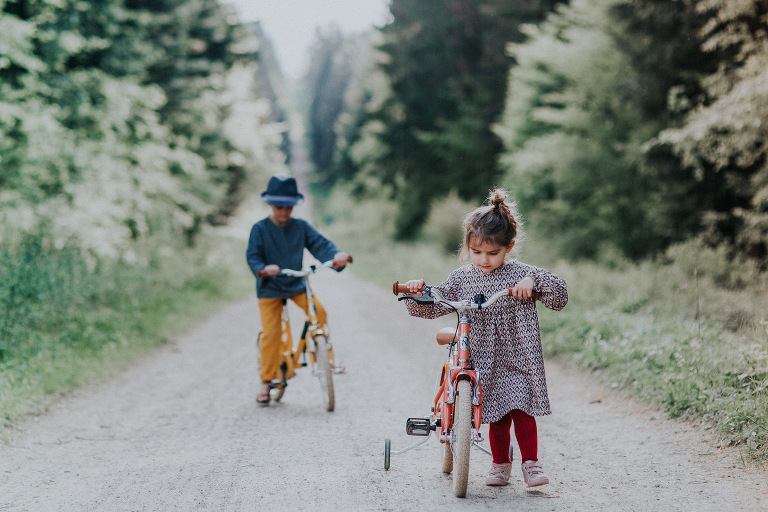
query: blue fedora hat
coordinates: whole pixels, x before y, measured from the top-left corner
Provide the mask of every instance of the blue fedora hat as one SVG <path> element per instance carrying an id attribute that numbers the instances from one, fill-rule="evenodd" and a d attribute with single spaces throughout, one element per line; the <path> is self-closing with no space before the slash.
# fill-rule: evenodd
<path id="1" fill-rule="evenodd" d="M 304 200 L 304 196 L 298 192 L 297 186 L 295 178 L 288 176 L 272 176 L 268 183 L 267 190 L 261 194 L 261 198 L 267 203 L 274 206 L 292 207 L 300 203 Z"/>

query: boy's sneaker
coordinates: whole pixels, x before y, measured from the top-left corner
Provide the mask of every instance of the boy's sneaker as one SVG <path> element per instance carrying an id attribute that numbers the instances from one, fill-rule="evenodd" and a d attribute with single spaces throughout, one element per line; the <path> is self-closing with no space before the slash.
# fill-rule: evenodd
<path id="1" fill-rule="evenodd" d="M 524 480 L 528 487 L 535 487 L 548 484 L 549 480 L 545 473 L 544 473 L 541 465 L 539 461 L 528 460 L 522 463 L 522 469 Z"/>
<path id="2" fill-rule="evenodd" d="M 500 486 L 507 485 L 511 475 L 512 463 L 502 463 L 500 464 L 492 463 L 488 478 L 486 480 L 485 484 L 489 486 Z"/>

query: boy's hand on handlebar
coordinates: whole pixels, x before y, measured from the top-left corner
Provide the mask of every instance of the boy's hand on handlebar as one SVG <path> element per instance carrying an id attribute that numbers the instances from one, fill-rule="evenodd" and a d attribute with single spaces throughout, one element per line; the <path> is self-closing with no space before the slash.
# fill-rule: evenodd
<path id="1" fill-rule="evenodd" d="M 535 284 L 533 280 L 530 276 L 526 276 L 513 287 L 510 295 L 515 298 L 523 300 L 528 299 L 532 297 L 534 292 L 533 291 Z"/>
<path id="2" fill-rule="evenodd" d="M 281 269 L 278 265 L 271 264 L 264 267 L 264 268 L 261 272 L 262 275 L 267 276 L 278 275 L 276 274 L 280 273 Z"/>
<path id="3" fill-rule="evenodd" d="M 348 263 L 352 262 L 351 256 L 344 252 L 339 252 L 334 255 L 333 261 L 333 265 L 332 265 L 334 269 L 339 269 L 344 267 Z"/>

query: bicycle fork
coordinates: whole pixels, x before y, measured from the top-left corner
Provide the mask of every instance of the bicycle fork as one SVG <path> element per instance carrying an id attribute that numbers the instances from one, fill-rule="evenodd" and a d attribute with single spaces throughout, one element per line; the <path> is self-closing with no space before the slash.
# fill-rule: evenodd
<path id="1" fill-rule="evenodd" d="M 453 441 L 452 437 L 455 399 L 457 395 L 456 383 L 460 380 L 469 380 L 472 387 L 472 394 L 471 398 L 473 407 L 472 429 L 473 435 L 473 441 L 480 442 L 482 438 L 479 432 L 479 427 L 481 424 L 482 406 L 481 399 L 481 387 L 479 376 L 475 370 L 455 368 L 451 372 L 451 378 L 446 380 L 446 388 L 444 393 L 443 416 L 447 418 L 446 424 L 441 424 L 441 428 L 440 441 Z"/>
<path id="2" fill-rule="evenodd" d="M 327 350 L 331 367 L 335 369 L 335 362 L 332 344 L 331 345 L 329 328 L 328 324 L 320 325 L 317 312 L 316 299 L 313 290 L 309 285 L 308 278 L 305 276 L 305 283 L 307 302 L 307 318 L 301 337 L 304 341 L 304 348 L 308 345 L 313 365 L 317 359 L 315 355 L 316 349 L 314 341 L 316 336 L 324 336 Z"/>

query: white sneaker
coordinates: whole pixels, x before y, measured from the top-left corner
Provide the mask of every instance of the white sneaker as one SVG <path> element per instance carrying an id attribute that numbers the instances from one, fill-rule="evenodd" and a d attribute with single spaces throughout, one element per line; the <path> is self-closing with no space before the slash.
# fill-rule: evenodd
<path id="1" fill-rule="evenodd" d="M 522 463 L 522 469 L 524 480 L 528 487 L 535 487 L 545 485 L 549 483 L 549 480 L 547 476 L 543 471 L 540 461 L 529 460 Z"/>

